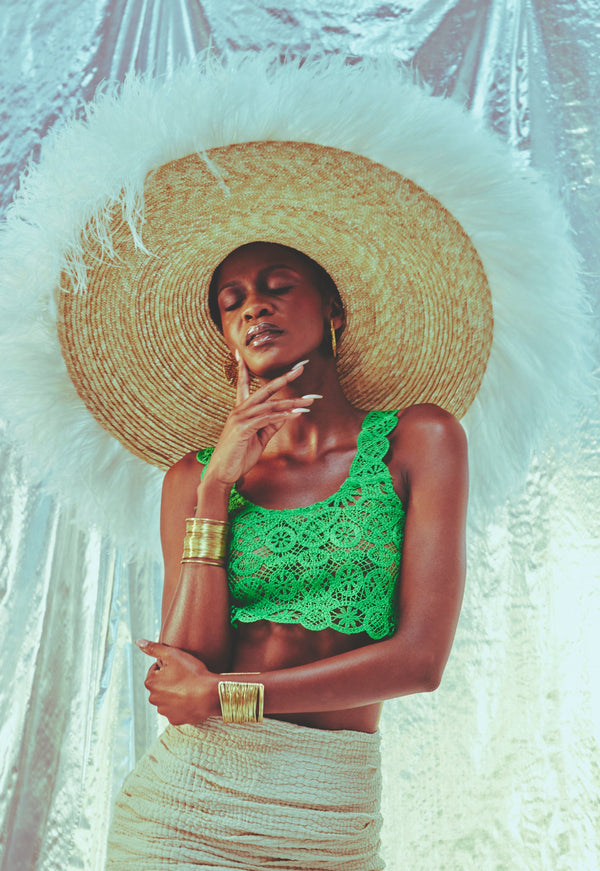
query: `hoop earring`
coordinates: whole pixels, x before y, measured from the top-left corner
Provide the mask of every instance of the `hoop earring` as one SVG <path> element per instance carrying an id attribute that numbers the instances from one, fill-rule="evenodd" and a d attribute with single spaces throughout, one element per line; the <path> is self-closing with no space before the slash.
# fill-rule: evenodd
<path id="1" fill-rule="evenodd" d="M 335 330 L 332 319 L 330 319 L 331 344 L 333 357 L 336 358 L 337 356 L 337 343 Z"/>

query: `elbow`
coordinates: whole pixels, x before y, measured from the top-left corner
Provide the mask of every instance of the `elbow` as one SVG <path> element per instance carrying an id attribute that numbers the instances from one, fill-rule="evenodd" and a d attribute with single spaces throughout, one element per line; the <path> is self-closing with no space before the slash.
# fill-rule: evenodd
<path id="1" fill-rule="evenodd" d="M 438 689 L 440 685 L 442 677 L 442 670 L 436 670 L 432 669 L 432 670 L 425 671 L 422 677 L 422 692 L 432 692 Z"/>
<path id="2" fill-rule="evenodd" d="M 442 663 L 431 658 L 418 657 L 412 661 L 407 669 L 407 663 L 394 670 L 392 681 L 390 686 L 391 692 L 387 697 L 395 698 L 407 695 L 435 691 L 440 685 L 444 669 Z"/>
<path id="3" fill-rule="evenodd" d="M 442 661 L 439 657 L 432 655 L 423 658 L 419 664 L 418 677 L 421 692 L 433 692 L 440 686 L 446 662 L 445 657 Z"/>
<path id="4" fill-rule="evenodd" d="M 415 693 L 432 692 L 438 689 L 441 683 L 449 653 L 442 645 L 435 645 L 429 637 L 423 641 L 414 638 L 410 639 L 403 638 L 399 633 L 398 637 L 402 642 L 400 652 L 397 647 L 394 653 L 394 666 L 388 674 L 392 675 L 391 682 L 394 689 L 394 697 Z"/>

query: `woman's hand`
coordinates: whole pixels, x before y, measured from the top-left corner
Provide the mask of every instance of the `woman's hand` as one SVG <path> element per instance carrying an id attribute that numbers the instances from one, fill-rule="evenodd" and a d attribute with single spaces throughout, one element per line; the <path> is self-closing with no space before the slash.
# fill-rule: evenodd
<path id="1" fill-rule="evenodd" d="M 145 685 L 149 692 L 149 702 L 157 707 L 159 713 L 166 717 L 172 725 L 199 724 L 209 717 L 220 714 L 218 695 L 218 676 L 210 672 L 203 663 L 192 655 L 174 647 L 165 644 L 143 640 L 136 642 L 142 651 L 157 660 L 148 670 Z"/>
<path id="2" fill-rule="evenodd" d="M 238 378 L 236 403 L 225 424 L 206 471 L 205 479 L 214 481 L 221 485 L 233 485 L 255 465 L 270 440 L 285 423 L 297 408 L 308 409 L 316 397 L 274 398 L 276 394 L 301 375 L 307 360 L 297 364 L 290 371 L 274 379 L 250 395 L 250 375 L 245 363 L 238 354 Z"/>

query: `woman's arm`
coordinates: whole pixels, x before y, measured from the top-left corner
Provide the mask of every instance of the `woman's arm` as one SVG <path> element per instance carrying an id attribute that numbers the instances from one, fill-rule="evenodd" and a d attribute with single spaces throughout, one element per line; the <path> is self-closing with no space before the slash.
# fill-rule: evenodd
<path id="1" fill-rule="evenodd" d="M 227 670 L 230 659 L 231 635 L 227 581 L 224 567 L 203 564 L 181 563 L 186 518 L 194 516 L 226 521 L 230 488 L 216 485 L 209 480 L 197 484 L 201 469 L 193 453 L 185 457 L 169 470 L 164 478 L 161 508 L 161 537 L 164 561 L 164 586 L 163 591 L 161 641 L 195 654 L 213 671 Z"/>
<path id="2" fill-rule="evenodd" d="M 194 454 L 188 454 L 168 471 L 164 480 L 161 507 L 161 535 L 165 569 L 163 594 L 161 642 L 197 655 L 212 671 L 227 671 L 231 655 L 232 634 L 230 624 L 228 589 L 225 569 L 218 566 L 188 563 L 181 565 L 186 518 L 193 516 L 215 520 L 227 520 L 229 497 L 233 484 L 255 464 L 271 438 L 285 423 L 294 407 L 309 407 L 313 400 L 309 398 L 275 399 L 274 395 L 301 374 L 304 365 L 299 364 L 287 373 L 275 379 L 251 395 L 249 391 L 250 380 L 248 370 L 240 359 L 236 404 L 227 420 L 202 480 L 198 483 L 200 467 Z"/>
<path id="3" fill-rule="evenodd" d="M 399 602 L 399 627 L 394 636 L 389 639 L 306 665 L 249 676 L 243 680 L 263 682 L 265 688 L 265 713 L 272 714 L 325 711 L 351 708 L 411 693 L 432 690 L 438 686 L 452 645 L 463 595 L 465 564 L 464 534 L 468 483 L 466 441 L 463 430 L 453 417 L 431 406 L 407 411 L 397 450 L 408 458 L 407 474 L 410 488 L 401 571 Z M 217 685 L 220 676 L 209 673 L 198 661 L 190 667 L 181 652 L 151 644 L 141 648 L 170 667 L 150 672 L 147 684 L 151 701 L 174 722 L 198 722 L 219 712 Z"/>

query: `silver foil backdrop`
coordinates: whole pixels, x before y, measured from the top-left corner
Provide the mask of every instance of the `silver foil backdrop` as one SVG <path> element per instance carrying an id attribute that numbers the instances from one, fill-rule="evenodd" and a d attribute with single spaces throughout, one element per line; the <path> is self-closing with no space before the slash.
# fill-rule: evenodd
<path id="1" fill-rule="evenodd" d="M 598 619 L 600 615 L 600 416 L 597 403 L 576 421 L 562 451 L 537 457 L 521 500 L 506 507 L 495 525 L 470 541 L 467 595 L 455 645 L 441 688 L 435 693 L 387 703 L 382 726 L 384 746 L 384 852 L 390 871 L 501 871 L 594 871 L 599 868 L 600 706 Z M 209 44 L 218 53 L 275 46 L 295 55 L 337 52 L 351 59 L 385 53 L 412 64 L 435 93 L 453 95 L 539 169 L 565 203 L 574 230 L 593 307 L 600 309 L 599 201 L 600 0 L 575 3 L 565 0 L 424 0 L 402 4 L 327 0 L 274 6 L 259 2 L 222 0 L 4 0 L 0 6 L 2 142 L 1 209 L 6 210 L 23 171 L 46 131 L 76 111 L 104 79 L 121 80 L 129 70 L 164 73 Z M 133 638 L 157 635 L 161 578 L 158 566 L 126 563 L 97 528 L 82 534 L 66 511 L 29 480 L 26 469 L 2 433 L 0 522 L 1 674 L 0 869 L 101 869 L 112 795 L 160 726 L 142 688 L 147 661 L 132 645 Z"/>

